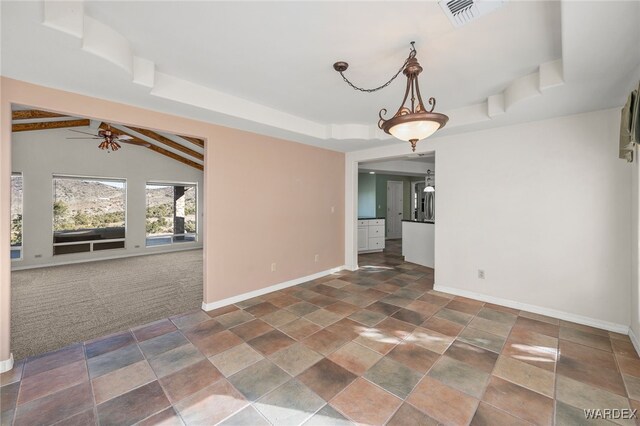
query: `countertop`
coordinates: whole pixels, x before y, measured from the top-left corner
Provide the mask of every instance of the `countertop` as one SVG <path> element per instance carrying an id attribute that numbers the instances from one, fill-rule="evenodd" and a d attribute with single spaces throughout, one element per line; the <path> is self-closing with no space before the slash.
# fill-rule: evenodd
<path id="1" fill-rule="evenodd" d="M 435 224 L 435 221 L 427 221 L 409 220 L 403 219 L 402 222 L 409 222 L 425 224 Z"/>
<path id="2" fill-rule="evenodd" d="M 377 220 L 386 219 L 385 217 L 358 217 L 358 220 Z"/>

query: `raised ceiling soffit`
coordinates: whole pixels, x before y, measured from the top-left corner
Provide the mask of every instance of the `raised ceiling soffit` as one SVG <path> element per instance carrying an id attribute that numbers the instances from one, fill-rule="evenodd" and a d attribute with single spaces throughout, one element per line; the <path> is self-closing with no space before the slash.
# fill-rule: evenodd
<path id="1" fill-rule="evenodd" d="M 62 1 L 44 0 L 44 16 L 43 25 L 62 32 L 81 40 L 81 49 L 116 65 L 130 76 L 132 83 L 148 88 L 150 95 L 201 108 L 211 111 L 321 140 L 385 140 L 391 137 L 379 130 L 374 119 L 371 125 L 319 123 L 203 86 L 173 75 L 159 72 L 152 61 L 135 55 L 128 40 L 112 28 L 85 14 L 83 0 Z M 515 104 L 541 95 L 547 90 L 564 83 L 562 58 L 539 65 L 537 71 L 511 81 L 503 91 L 489 96 L 484 102 L 443 112 L 450 117 L 449 128 L 484 122 L 507 113 Z"/>

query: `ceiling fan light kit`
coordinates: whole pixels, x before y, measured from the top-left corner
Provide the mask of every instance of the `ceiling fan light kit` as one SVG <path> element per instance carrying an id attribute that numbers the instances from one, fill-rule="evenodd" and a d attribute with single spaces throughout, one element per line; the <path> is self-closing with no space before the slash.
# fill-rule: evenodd
<path id="1" fill-rule="evenodd" d="M 434 111 L 436 100 L 432 97 L 428 98 L 429 111 L 425 106 L 419 89 L 418 76 L 423 70 L 416 58 L 416 51 L 414 47 L 414 42 L 411 42 L 411 51 L 400 70 L 386 83 L 374 89 L 364 89 L 354 85 L 343 74 L 348 67 L 348 63 L 341 61 L 335 63 L 334 68 L 352 88 L 365 92 L 373 92 L 388 86 L 401 72 L 408 78 L 403 99 L 396 113 L 389 120 L 382 117 L 387 113 L 387 109 L 380 109 L 378 127 L 387 133 L 401 140 L 409 142 L 414 152 L 417 142 L 430 136 L 448 123 L 448 116 Z"/>
<path id="2" fill-rule="evenodd" d="M 107 129 L 99 129 L 98 135 L 104 139 L 99 145 L 98 147 L 103 150 L 116 151 L 122 147 L 117 143 L 118 136 L 114 135 L 109 126 L 108 125 Z"/>
<path id="3" fill-rule="evenodd" d="M 93 134 L 75 130 L 70 130 L 77 133 L 81 133 L 93 136 L 95 137 L 90 138 L 67 138 L 70 139 L 103 139 L 97 147 L 102 150 L 107 150 L 108 152 L 120 150 L 121 146 L 118 142 L 119 141 L 127 143 L 132 143 L 127 141 L 133 137 L 126 135 L 118 135 L 112 131 L 110 125 L 107 124 L 106 129 L 99 128 L 97 135 L 93 135 Z"/>

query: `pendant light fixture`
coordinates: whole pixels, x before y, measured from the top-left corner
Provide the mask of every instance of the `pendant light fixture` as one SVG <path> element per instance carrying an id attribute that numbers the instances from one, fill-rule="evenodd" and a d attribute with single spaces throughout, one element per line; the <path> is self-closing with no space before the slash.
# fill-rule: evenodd
<path id="1" fill-rule="evenodd" d="M 431 172 L 429 169 L 427 172 L 427 179 L 426 186 L 424 190 L 424 192 L 435 192 L 435 187 L 431 185 Z"/>
<path id="2" fill-rule="evenodd" d="M 334 68 L 352 88 L 365 92 L 375 92 L 387 86 L 402 72 L 407 78 L 407 82 L 404 97 L 397 112 L 389 119 L 382 118 L 387 113 L 387 109 L 380 109 L 378 127 L 387 133 L 401 140 L 408 141 L 415 152 L 417 142 L 430 136 L 445 125 L 449 118 L 445 115 L 434 111 L 436 100 L 432 97 L 428 98 L 429 111 L 425 106 L 419 89 L 418 76 L 423 70 L 416 58 L 415 42 L 411 42 L 410 54 L 398 72 L 386 83 L 376 88 L 370 89 L 364 89 L 354 85 L 343 75 L 348 67 L 348 63 L 341 61 L 334 64 Z"/>

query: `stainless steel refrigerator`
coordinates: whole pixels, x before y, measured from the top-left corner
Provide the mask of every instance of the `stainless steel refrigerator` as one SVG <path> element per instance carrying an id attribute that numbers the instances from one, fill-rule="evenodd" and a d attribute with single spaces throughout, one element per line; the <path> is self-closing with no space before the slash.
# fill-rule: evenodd
<path id="1" fill-rule="evenodd" d="M 435 221 L 435 192 L 423 192 L 423 196 L 424 214 L 424 221 Z"/>
<path id="2" fill-rule="evenodd" d="M 435 192 L 424 192 L 426 184 L 422 182 L 415 184 L 415 193 L 416 198 L 414 206 L 414 219 L 418 221 L 435 221 Z"/>

